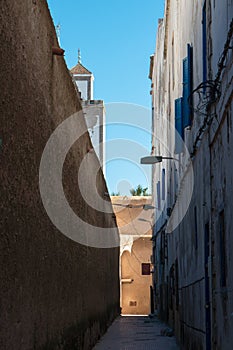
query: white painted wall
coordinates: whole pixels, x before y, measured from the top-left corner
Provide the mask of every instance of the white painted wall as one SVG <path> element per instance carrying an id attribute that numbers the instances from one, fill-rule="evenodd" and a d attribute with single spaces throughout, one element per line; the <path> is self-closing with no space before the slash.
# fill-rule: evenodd
<path id="1" fill-rule="evenodd" d="M 155 258 L 158 266 L 157 277 L 161 267 L 159 257 L 161 234 L 160 229 L 164 223 L 167 234 L 169 253 L 164 265 L 165 279 L 169 276 L 169 270 L 178 258 L 179 274 L 179 308 L 169 312 L 169 320 L 176 331 L 177 335 L 186 348 L 192 345 L 196 349 L 201 349 L 205 347 L 205 285 L 204 281 L 205 273 L 204 250 L 205 245 L 204 234 L 205 224 L 209 222 L 211 230 L 209 240 L 213 242 L 211 254 L 215 256 L 219 255 L 218 220 L 219 208 L 226 206 L 227 247 L 233 245 L 233 238 L 229 235 L 232 225 L 232 218 L 229 213 L 233 211 L 232 204 L 225 192 L 233 194 L 233 173 L 230 169 L 233 160 L 232 131 L 232 100 L 232 50 L 229 50 L 227 66 L 222 77 L 222 97 L 212 109 L 211 113 L 217 112 L 218 122 L 214 119 L 209 128 L 203 134 L 196 153 L 192 159 L 187 151 L 180 156 L 181 163 L 167 160 L 154 166 L 153 183 L 153 198 L 156 208 L 158 204 L 158 196 L 156 185 L 158 181 L 162 182 L 162 169 L 166 170 L 166 201 L 161 201 L 161 205 L 164 210 L 162 214 L 157 210 L 155 214 L 156 219 L 155 232 L 157 236 L 157 249 Z M 182 96 L 182 59 L 187 56 L 187 43 L 191 44 L 193 48 L 193 88 L 197 87 L 203 80 L 202 37 L 202 10 L 204 1 L 180 0 L 167 0 L 165 6 L 165 16 L 158 26 L 152 82 L 153 86 L 152 103 L 154 110 L 154 135 L 152 144 L 155 148 L 154 155 L 171 156 L 178 157 L 174 153 L 174 100 Z M 219 288 L 219 259 L 214 257 L 209 265 L 209 272 L 211 292 L 212 344 L 214 349 L 229 349 L 233 341 L 232 302 L 223 300 L 225 295 L 228 300 L 232 300 L 230 292 L 233 288 L 233 277 L 229 274 L 225 292 Z M 224 47 L 233 13 L 233 0 L 207 0 L 208 60 L 208 79 L 214 79 L 218 69 L 217 64 Z M 205 116 L 195 113 L 192 126 L 185 131 L 185 143 L 190 153 L 193 151 L 194 142 L 204 121 Z M 194 173 L 194 190 L 191 202 L 187 214 L 183 217 L 182 210 L 190 181 L 187 177 L 187 168 L 191 163 Z M 227 256 L 226 261 L 229 272 L 233 267 L 230 250 L 227 249 Z M 174 207 L 173 214 L 169 219 L 166 214 L 166 207 Z M 175 216 L 184 218 L 176 229 Z M 197 230 L 195 230 L 194 213 L 195 206 L 197 210 Z M 224 313 L 223 302 L 228 311 Z M 177 187 L 174 177 L 177 173 Z M 188 179 L 186 189 L 184 182 Z M 218 127 L 222 120 L 222 128 Z M 221 168 L 221 176 L 217 173 Z M 193 104 L 197 104 L 196 97 Z M 227 109 L 228 117 L 225 117 Z"/>
<path id="2" fill-rule="evenodd" d="M 95 100 L 90 103 L 90 101 L 83 101 L 82 104 L 83 110 L 85 117 L 90 137 L 95 151 L 100 161 L 104 175 L 106 175 L 105 170 L 106 172 L 105 159 L 105 151 L 106 133 L 106 129 L 105 110 L 103 101 Z"/>
<path id="3" fill-rule="evenodd" d="M 81 98 L 85 100 L 89 99 L 88 98 L 88 81 L 82 80 L 75 80 L 79 91 L 81 92 Z"/>

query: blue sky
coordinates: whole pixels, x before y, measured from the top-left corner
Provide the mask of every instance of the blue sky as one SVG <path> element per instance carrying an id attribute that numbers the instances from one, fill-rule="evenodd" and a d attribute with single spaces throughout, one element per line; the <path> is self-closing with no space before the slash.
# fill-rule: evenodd
<path id="1" fill-rule="evenodd" d="M 102 0 L 98 1 L 94 0 L 85 1 L 73 0 L 48 0 L 49 7 L 55 24 L 61 23 L 61 46 L 65 51 L 65 58 L 69 69 L 77 64 L 78 48 L 81 48 L 82 64 L 93 72 L 95 78 L 94 85 L 94 99 L 104 99 L 105 104 L 114 102 L 140 105 L 149 110 L 147 114 L 143 110 L 144 125 L 146 129 L 150 130 L 151 117 L 150 110 L 151 105 L 150 88 L 150 80 L 148 79 L 150 56 L 154 52 L 158 18 L 163 17 L 164 5 L 164 0 L 124 0 L 112 1 Z M 140 183 L 147 188 L 147 183 L 142 174 L 144 170 L 140 171 L 129 162 L 113 160 L 107 164 L 107 181 L 110 192 L 119 190 L 116 185 L 125 178 L 131 183 L 131 188 Z M 140 139 L 144 146 L 146 155 L 150 152 L 151 137 L 141 137 L 140 131 L 135 127 L 130 132 L 130 139 L 136 141 Z M 125 140 L 127 127 L 117 125 L 115 132 L 113 126 L 107 129 L 107 141 L 123 134 Z M 133 121 L 132 117 L 125 116 L 125 121 L 129 123 Z M 121 186 L 121 192 L 127 192 L 127 186 Z"/>

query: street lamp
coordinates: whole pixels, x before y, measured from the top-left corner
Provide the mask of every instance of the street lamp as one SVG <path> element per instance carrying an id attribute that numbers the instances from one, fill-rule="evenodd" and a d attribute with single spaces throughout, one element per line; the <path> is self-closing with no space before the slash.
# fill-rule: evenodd
<path id="1" fill-rule="evenodd" d="M 141 164 L 154 164 L 162 162 L 162 160 L 166 160 L 167 159 L 179 161 L 180 160 L 172 157 L 156 156 L 147 156 L 140 159 L 140 161 Z"/>

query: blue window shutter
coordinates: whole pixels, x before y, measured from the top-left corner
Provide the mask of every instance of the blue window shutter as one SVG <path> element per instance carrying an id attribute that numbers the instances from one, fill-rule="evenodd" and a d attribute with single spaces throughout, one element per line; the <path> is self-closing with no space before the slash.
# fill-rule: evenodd
<path id="1" fill-rule="evenodd" d="M 160 190 L 161 192 L 160 187 L 160 181 L 158 181 L 157 184 L 157 196 L 158 206 L 158 210 L 161 210 L 161 194 Z"/>
<path id="2" fill-rule="evenodd" d="M 203 67 L 203 82 L 206 82 L 207 80 L 207 30 L 206 26 L 207 22 L 206 13 L 206 2 L 205 0 L 202 12 L 202 47 L 203 55 L 202 53 Z M 205 91 L 205 86 L 204 88 L 204 93 Z"/>
<path id="3" fill-rule="evenodd" d="M 176 128 L 175 137 L 175 153 L 177 154 L 182 152 L 183 150 L 184 129 L 183 124 L 183 98 L 180 98 L 175 100 L 175 130 Z"/>
<path id="4" fill-rule="evenodd" d="M 165 176 L 166 172 L 165 169 L 162 169 L 162 200 L 165 200 Z"/>
<path id="5" fill-rule="evenodd" d="M 192 89 L 192 65 L 193 67 L 192 60 L 192 48 L 188 43 L 188 45 L 187 49 L 188 53 L 187 57 L 183 60 L 183 119 L 184 117 L 183 126 L 185 128 L 191 125 L 191 121 L 192 117 L 191 113 L 192 113 L 190 106 L 189 96 L 191 95 Z"/>

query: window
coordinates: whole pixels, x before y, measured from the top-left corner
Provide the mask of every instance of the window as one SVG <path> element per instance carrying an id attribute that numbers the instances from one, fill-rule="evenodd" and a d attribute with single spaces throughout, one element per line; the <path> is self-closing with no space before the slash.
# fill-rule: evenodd
<path id="1" fill-rule="evenodd" d="M 207 80 L 207 33 L 206 24 L 207 20 L 206 13 L 206 0 L 204 3 L 202 14 L 202 48 L 203 54 L 202 58 L 203 62 L 203 82 L 206 82 Z M 205 93 L 205 89 L 204 87 L 204 91 Z"/>
<path id="2" fill-rule="evenodd" d="M 170 269 L 169 272 L 169 279 L 170 289 L 169 293 L 170 295 L 170 299 L 169 297 L 170 301 L 169 306 L 172 311 L 173 309 L 173 298 L 175 294 L 175 283 L 174 268 L 174 264 L 173 264 Z"/>
<path id="3" fill-rule="evenodd" d="M 177 164 L 174 164 L 174 190 L 175 200 L 177 196 L 178 186 L 178 176 L 177 171 L 178 171 L 175 165 Z"/>
<path id="4" fill-rule="evenodd" d="M 158 206 L 158 210 L 161 210 L 161 194 L 160 185 L 160 181 L 158 181 L 157 184 L 157 196 Z"/>
<path id="5" fill-rule="evenodd" d="M 165 264 L 165 259 L 167 259 L 168 255 L 167 239 L 165 231 L 162 231 L 161 235 L 160 246 L 160 262 L 161 264 Z"/>
<path id="6" fill-rule="evenodd" d="M 162 200 L 165 200 L 165 169 L 162 169 Z"/>
<path id="7" fill-rule="evenodd" d="M 194 237 L 195 241 L 195 249 L 199 248 L 198 247 L 198 235 L 197 220 L 197 208 L 195 205 L 194 212 L 194 225 L 195 239 Z"/>
<path id="8" fill-rule="evenodd" d="M 175 128 L 176 132 L 175 133 L 175 153 L 177 154 L 182 152 L 183 150 L 183 141 L 184 137 L 183 118 L 183 107 L 182 109 L 183 102 L 183 98 L 180 98 L 175 100 Z"/>
<path id="9" fill-rule="evenodd" d="M 150 263 L 142 263 L 141 267 L 142 269 L 142 275 L 150 275 Z"/>
<path id="10" fill-rule="evenodd" d="M 193 49 L 189 43 L 187 46 L 187 56 L 183 60 L 183 96 L 175 100 L 175 127 L 176 131 L 175 140 L 175 153 L 178 154 L 183 151 L 183 144 L 182 140 L 184 140 L 184 129 L 190 125 L 193 117 L 192 106 L 192 101 L 193 79 Z"/>
<path id="11" fill-rule="evenodd" d="M 175 265 L 175 287 L 176 303 L 176 310 L 180 309 L 179 308 L 179 272 L 178 265 L 178 261 L 176 258 Z"/>
<path id="12" fill-rule="evenodd" d="M 224 210 L 220 212 L 219 217 L 219 243 L 220 269 L 220 285 L 221 287 L 225 287 L 226 285 L 226 255 L 225 236 L 225 227 Z"/>
<path id="13" fill-rule="evenodd" d="M 172 40 L 172 73 L 173 89 L 174 91 L 175 83 L 175 59 L 174 44 L 174 33 L 173 31 Z"/>
<path id="14" fill-rule="evenodd" d="M 185 128 L 191 125 L 192 115 L 192 102 L 191 95 L 193 88 L 193 52 L 192 48 L 189 43 L 187 46 L 187 56 L 183 61 L 183 128 Z"/>

